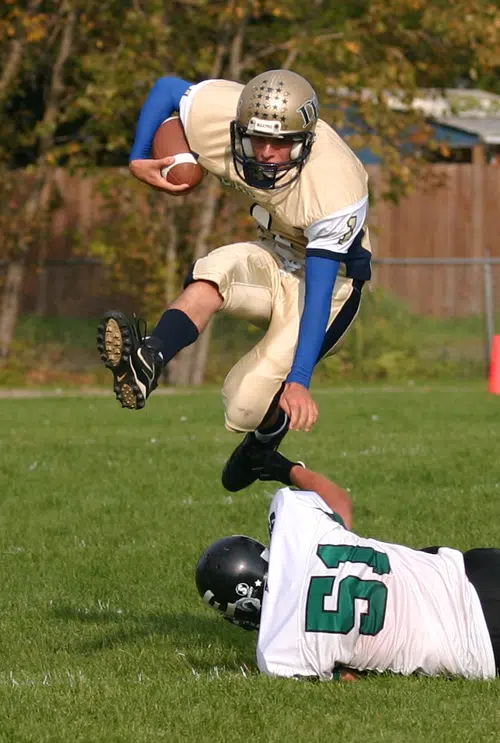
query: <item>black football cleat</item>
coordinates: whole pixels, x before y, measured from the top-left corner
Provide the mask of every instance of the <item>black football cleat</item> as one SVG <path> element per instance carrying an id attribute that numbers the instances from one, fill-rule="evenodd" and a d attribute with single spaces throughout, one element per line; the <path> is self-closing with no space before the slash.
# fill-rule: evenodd
<path id="1" fill-rule="evenodd" d="M 146 400 L 156 387 L 163 368 L 163 360 L 159 347 L 159 341 L 152 337 L 146 337 L 146 324 L 143 320 L 135 318 L 131 321 L 120 311 L 107 311 L 98 324 L 97 347 L 104 365 L 112 371 L 114 379 L 114 391 L 117 399 L 125 409 L 142 409 L 145 405 Z"/>
<path id="2" fill-rule="evenodd" d="M 288 425 L 284 430 L 268 442 L 258 442 L 254 432 L 248 433 L 243 440 L 233 452 L 224 466 L 222 474 L 222 483 L 225 489 L 231 492 L 236 492 L 247 487 L 257 480 L 264 468 L 266 458 L 266 454 L 277 449 L 282 440 L 288 431 Z"/>

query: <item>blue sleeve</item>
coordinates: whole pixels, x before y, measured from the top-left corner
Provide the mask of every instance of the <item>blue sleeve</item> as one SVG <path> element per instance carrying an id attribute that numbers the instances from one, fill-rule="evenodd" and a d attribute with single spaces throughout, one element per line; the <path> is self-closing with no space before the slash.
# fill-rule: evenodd
<path id="1" fill-rule="evenodd" d="M 160 78 L 152 88 L 141 110 L 136 130 L 135 138 L 129 160 L 150 158 L 151 148 L 155 133 L 162 122 L 171 116 L 174 111 L 178 111 L 181 98 L 192 84 L 179 78 L 169 76 Z"/>
<path id="2" fill-rule="evenodd" d="M 309 389 L 313 371 L 318 358 L 325 335 L 329 318 L 334 285 L 339 269 L 340 263 L 330 258 L 314 256 L 307 256 L 306 260 L 305 283 L 305 302 L 300 324 L 298 344 L 292 368 L 287 378 L 286 382 L 297 382 Z"/>

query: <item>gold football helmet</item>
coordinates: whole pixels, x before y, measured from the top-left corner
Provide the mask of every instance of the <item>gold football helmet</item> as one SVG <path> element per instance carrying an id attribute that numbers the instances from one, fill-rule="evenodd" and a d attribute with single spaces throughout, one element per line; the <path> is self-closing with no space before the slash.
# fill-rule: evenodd
<path id="1" fill-rule="evenodd" d="M 318 117 L 318 99 L 312 86 L 301 76 L 289 70 L 272 70 L 256 76 L 244 87 L 238 102 L 236 119 L 231 122 L 231 145 L 234 165 L 239 176 L 251 186 L 262 189 L 276 189 L 289 185 L 297 178 L 309 154 L 315 137 L 314 132 Z M 282 163 L 260 162 L 256 159 L 251 138 L 256 136 L 289 140 L 292 144 L 289 161 Z"/>

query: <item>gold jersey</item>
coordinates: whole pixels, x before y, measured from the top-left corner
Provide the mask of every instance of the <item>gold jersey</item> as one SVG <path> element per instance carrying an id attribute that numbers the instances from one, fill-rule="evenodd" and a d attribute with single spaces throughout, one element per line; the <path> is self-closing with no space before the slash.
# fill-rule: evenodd
<path id="1" fill-rule="evenodd" d="M 234 82 L 222 80 L 210 80 L 191 87 L 181 100 L 180 115 L 190 147 L 197 154 L 200 165 L 218 178 L 221 184 L 238 192 L 248 204 L 252 216 L 256 219 L 261 237 L 290 248 L 296 256 L 303 259 L 306 253 L 331 257 L 346 263 L 348 276 L 365 280 L 369 278 L 370 245 L 367 226 L 368 196 L 368 176 L 360 161 L 337 133 L 321 118 L 317 123 L 316 136 L 310 155 L 297 180 L 282 189 L 264 190 L 252 187 L 239 177 L 233 164 L 230 135 L 230 123 L 235 119 L 238 100 L 244 86 Z"/>

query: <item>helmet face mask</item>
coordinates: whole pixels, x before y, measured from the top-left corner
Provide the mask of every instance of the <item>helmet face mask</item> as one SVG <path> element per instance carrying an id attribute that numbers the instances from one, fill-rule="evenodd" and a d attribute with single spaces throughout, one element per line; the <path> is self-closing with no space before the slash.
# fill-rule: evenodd
<path id="1" fill-rule="evenodd" d="M 238 125 L 235 120 L 231 124 L 231 142 L 234 166 L 239 177 L 252 187 L 266 190 L 282 188 L 289 185 L 298 178 L 308 156 L 314 139 L 314 134 L 307 132 L 303 134 L 285 136 L 279 137 L 278 141 L 290 140 L 291 146 L 290 160 L 281 163 L 259 162 L 255 156 L 250 137 L 245 128 Z"/>
<path id="2" fill-rule="evenodd" d="M 229 611 L 234 611 L 234 615 L 230 616 L 226 613 L 223 614 L 225 620 L 245 630 L 258 630 L 260 625 L 261 599 L 256 597 L 252 598 L 243 598 L 236 601 L 233 610 L 233 605 L 228 605 Z"/>
<path id="3" fill-rule="evenodd" d="M 238 103 L 236 119 L 231 124 L 231 146 L 234 166 L 239 177 L 251 186 L 265 190 L 281 188 L 290 184 L 297 179 L 310 153 L 315 136 L 314 131 L 318 117 L 318 102 L 314 90 L 304 78 L 288 70 L 273 70 L 257 76 L 244 87 Z M 265 137 L 269 140 L 276 138 L 280 142 L 289 141 L 291 145 L 289 161 L 278 163 L 260 162 L 254 155 L 251 138 L 256 136 Z"/>
<path id="4" fill-rule="evenodd" d="M 268 567 L 268 551 L 265 545 L 249 537 L 237 535 L 220 539 L 205 550 L 197 565 L 195 578 L 198 591 L 203 601 L 219 611 L 226 620 L 244 629 L 255 630 L 259 628 L 261 607 Z"/>

